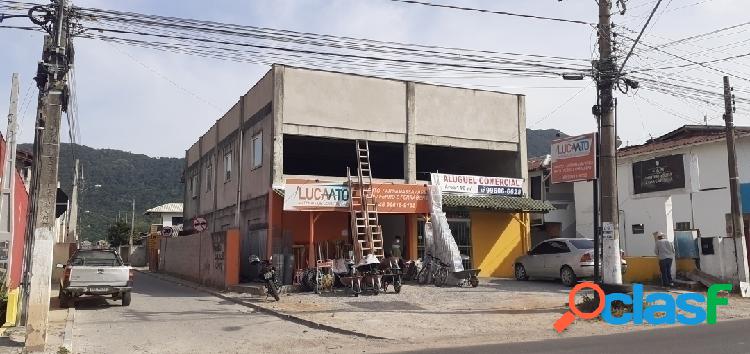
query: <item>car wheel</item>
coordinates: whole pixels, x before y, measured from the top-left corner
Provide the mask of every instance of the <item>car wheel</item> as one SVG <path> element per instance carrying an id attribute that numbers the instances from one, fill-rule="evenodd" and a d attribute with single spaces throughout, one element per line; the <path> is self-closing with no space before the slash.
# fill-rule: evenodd
<path id="1" fill-rule="evenodd" d="M 524 281 L 529 279 L 528 275 L 526 272 L 525 267 L 521 264 L 516 264 L 515 267 L 515 279 L 519 281 Z"/>
<path id="2" fill-rule="evenodd" d="M 577 281 L 577 277 L 573 270 L 568 266 L 563 266 L 561 270 L 560 275 L 561 280 L 564 285 L 572 287 L 572 286 L 576 285 Z"/>
<path id="3" fill-rule="evenodd" d="M 122 306 L 129 306 L 131 302 L 131 294 L 130 292 L 126 292 L 124 293 L 123 293 L 121 298 L 122 302 Z"/>

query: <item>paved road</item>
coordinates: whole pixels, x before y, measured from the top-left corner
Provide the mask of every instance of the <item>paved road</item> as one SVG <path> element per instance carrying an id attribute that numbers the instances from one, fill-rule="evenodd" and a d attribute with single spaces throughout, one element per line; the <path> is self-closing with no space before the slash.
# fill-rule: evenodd
<path id="1" fill-rule="evenodd" d="M 76 316 L 74 328 L 74 350 L 79 353 L 257 353 L 340 351 L 353 347 L 362 348 L 367 346 L 366 340 L 331 334 L 288 322 L 275 317 L 257 313 L 251 309 L 184 287 L 157 279 L 148 275 L 136 274 L 132 303 L 129 307 L 122 307 L 119 301 L 101 298 L 81 299 L 76 305 Z"/>
<path id="2" fill-rule="evenodd" d="M 414 352 L 412 353 L 448 353 L 452 354 L 469 353 L 563 353 L 579 354 L 598 353 L 618 354 L 651 353 L 699 354 L 712 353 L 731 354 L 750 353 L 750 337 L 747 332 L 750 327 L 750 320 L 719 321 L 716 325 L 708 325 L 675 327 L 602 336 L 568 338 L 534 342 L 497 344 Z"/>

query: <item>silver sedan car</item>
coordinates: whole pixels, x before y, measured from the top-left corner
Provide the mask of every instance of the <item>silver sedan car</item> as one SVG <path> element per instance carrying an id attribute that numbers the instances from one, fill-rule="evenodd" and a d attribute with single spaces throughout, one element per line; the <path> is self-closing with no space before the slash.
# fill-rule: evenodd
<path id="1" fill-rule="evenodd" d="M 574 286 L 579 279 L 592 277 L 594 272 L 593 252 L 593 240 L 584 238 L 554 238 L 540 243 L 524 256 L 518 257 L 515 263 L 515 279 L 520 280 L 526 280 L 531 277 L 542 278 L 561 279 L 562 283 L 568 286 Z M 627 264 L 623 257 L 622 262 L 622 273 L 627 269 Z"/>

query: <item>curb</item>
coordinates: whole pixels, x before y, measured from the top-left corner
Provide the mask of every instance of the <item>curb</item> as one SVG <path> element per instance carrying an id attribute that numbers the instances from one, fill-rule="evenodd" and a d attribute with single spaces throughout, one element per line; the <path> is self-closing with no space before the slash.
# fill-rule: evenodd
<path id="1" fill-rule="evenodd" d="M 73 327 L 75 319 L 75 315 L 76 311 L 75 308 L 68 308 L 68 314 L 66 320 L 66 322 L 63 339 L 63 347 L 69 351 L 67 352 L 73 353 Z"/>
<path id="2" fill-rule="evenodd" d="M 388 339 L 388 338 L 376 336 L 350 330 L 340 328 L 304 319 L 299 317 L 263 307 L 258 305 L 225 295 L 215 290 L 198 285 L 194 283 L 182 280 L 173 279 L 162 276 L 155 273 L 137 270 L 139 273 L 148 275 L 161 280 L 188 287 L 214 296 L 233 303 L 254 309 L 259 312 L 270 315 L 314 329 L 322 330 L 338 334 L 370 339 Z"/>

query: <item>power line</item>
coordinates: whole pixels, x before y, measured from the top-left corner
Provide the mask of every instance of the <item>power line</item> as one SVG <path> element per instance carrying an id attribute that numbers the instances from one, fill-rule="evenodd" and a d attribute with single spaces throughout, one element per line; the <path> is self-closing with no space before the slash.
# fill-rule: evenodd
<path id="1" fill-rule="evenodd" d="M 621 64 L 620 68 L 617 73 L 618 78 L 622 72 L 635 47 L 636 47 L 647 27 L 654 15 L 662 1 L 663 0 L 659 0 L 654 7 L 645 23 L 640 32 L 634 41 L 632 46 Z"/>
<path id="2" fill-rule="evenodd" d="M 388 0 L 394 2 L 425 6 L 439 8 L 456 10 L 500 15 L 534 19 L 539 20 L 545 20 L 569 23 L 580 24 L 593 26 L 596 24 L 585 21 L 557 18 L 543 16 L 524 14 L 513 13 L 504 11 L 492 10 L 477 8 L 465 7 L 456 5 L 440 4 L 423 1 L 409 0 Z"/>

